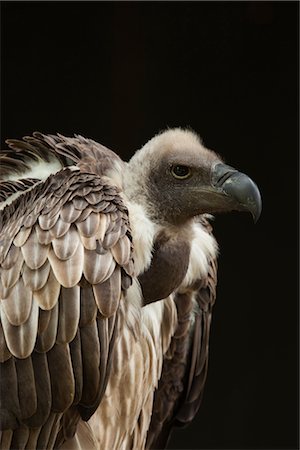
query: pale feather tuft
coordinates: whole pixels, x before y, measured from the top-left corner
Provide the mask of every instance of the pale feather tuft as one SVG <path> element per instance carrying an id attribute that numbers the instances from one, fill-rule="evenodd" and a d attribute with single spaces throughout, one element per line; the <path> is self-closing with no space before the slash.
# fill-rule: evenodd
<path id="1" fill-rule="evenodd" d="M 193 224 L 193 236 L 191 242 L 191 248 L 190 259 L 188 269 L 185 277 L 179 288 L 179 292 L 183 292 L 197 280 L 200 278 L 206 277 L 209 269 L 209 260 L 217 258 L 218 252 L 218 246 L 216 241 L 214 237 L 206 231 L 203 227 L 198 221 Z"/>
<path id="2" fill-rule="evenodd" d="M 156 232 L 156 228 L 154 223 L 147 217 L 144 210 L 142 206 L 130 201 L 125 202 L 129 212 L 129 217 L 132 233 L 134 244 L 133 256 L 135 268 L 136 276 L 144 272 L 150 265 L 152 257 L 152 252 L 154 237 Z"/>
<path id="3" fill-rule="evenodd" d="M 17 174 L 15 173 L 10 174 L 6 179 L 12 181 L 18 180 L 24 178 L 35 178 L 40 180 L 44 180 L 52 174 L 54 174 L 63 168 L 62 164 L 60 163 L 58 159 L 53 157 L 48 163 L 40 158 L 36 161 L 31 162 L 29 170 Z"/>

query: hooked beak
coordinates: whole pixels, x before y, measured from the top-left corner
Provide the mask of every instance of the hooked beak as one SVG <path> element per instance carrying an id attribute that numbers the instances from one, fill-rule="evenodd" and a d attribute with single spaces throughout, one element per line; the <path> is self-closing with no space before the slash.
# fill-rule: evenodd
<path id="1" fill-rule="evenodd" d="M 247 211 L 251 213 L 254 221 L 256 223 L 260 216 L 262 208 L 261 196 L 258 188 L 251 178 L 229 166 L 222 163 L 218 163 L 211 169 L 211 185 L 217 193 L 223 195 L 225 201 L 232 210 L 243 211 Z"/>

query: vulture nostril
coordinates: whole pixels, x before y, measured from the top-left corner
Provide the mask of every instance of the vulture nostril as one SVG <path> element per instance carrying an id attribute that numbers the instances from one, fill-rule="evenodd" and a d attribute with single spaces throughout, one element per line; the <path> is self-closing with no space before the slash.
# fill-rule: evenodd
<path id="1" fill-rule="evenodd" d="M 212 182 L 213 186 L 220 188 L 234 173 L 237 173 L 237 170 L 230 166 L 220 163 L 213 168 L 212 173 Z"/>
<path id="2" fill-rule="evenodd" d="M 232 176 L 233 172 L 228 172 L 220 176 L 220 178 L 216 180 L 215 186 L 218 187 L 222 186 L 225 182 L 226 180 Z"/>

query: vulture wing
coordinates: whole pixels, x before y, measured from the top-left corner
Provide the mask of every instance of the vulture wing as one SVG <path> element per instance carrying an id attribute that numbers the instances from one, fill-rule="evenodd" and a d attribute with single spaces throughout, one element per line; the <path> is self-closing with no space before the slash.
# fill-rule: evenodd
<path id="1" fill-rule="evenodd" d="M 201 403 L 207 374 L 209 337 L 212 309 L 216 295 L 217 271 L 217 262 L 215 258 L 210 259 L 208 271 L 205 277 L 199 275 L 199 279 L 183 293 L 178 292 L 175 296 L 175 301 L 177 310 L 178 324 L 164 359 L 162 374 L 154 398 L 153 410 L 150 427 L 147 437 L 146 449 L 165 449 L 173 427 L 182 427 L 190 423 L 196 415 Z M 208 222 L 202 217 L 201 221 L 207 232 L 211 233 L 211 228 Z M 194 308 L 194 322 L 191 327 L 191 314 Z"/>
<path id="2" fill-rule="evenodd" d="M 32 187 L 31 180 L 20 190 L 31 188 L 3 210 L 1 214 L 0 231 L 1 235 L 0 246 L 0 318 L 1 427 L 0 448 L 52 448 L 73 435 L 80 417 L 86 420 L 94 413 L 100 402 L 109 376 L 111 355 L 116 333 L 119 305 L 124 296 L 124 292 L 131 283 L 131 237 L 128 225 L 128 213 L 115 187 L 105 183 L 103 177 L 70 168 L 65 168 Z M 5 154 L 3 170 L 18 164 Z M 17 189 L 17 182 L 2 184 L 9 194 Z M 21 152 L 18 162 L 24 163 Z"/>

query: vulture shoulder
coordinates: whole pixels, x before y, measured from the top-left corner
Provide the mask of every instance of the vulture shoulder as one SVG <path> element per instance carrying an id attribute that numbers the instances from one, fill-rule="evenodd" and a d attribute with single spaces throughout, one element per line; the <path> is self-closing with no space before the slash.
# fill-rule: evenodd
<path id="1" fill-rule="evenodd" d="M 132 241 L 127 210 L 117 188 L 102 175 L 101 157 L 105 164 L 120 164 L 117 156 L 111 157 L 110 151 L 82 138 L 70 139 L 37 135 L 24 141 L 10 141 L 10 148 L 1 154 L 1 182 L 3 206 L 0 222 L 0 339 L 1 407 L 0 412 L 1 448 L 56 448 L 65 440 L 73 436 L 80 418 L 88 420 L 98 407 L 106 387 L 111 368 L 111 356 L 119 325 L 119 311 L 133 274 Z M 42 168 L 50 167 L 57 172 L 41 179 Z"/>

